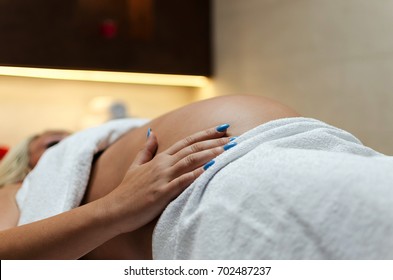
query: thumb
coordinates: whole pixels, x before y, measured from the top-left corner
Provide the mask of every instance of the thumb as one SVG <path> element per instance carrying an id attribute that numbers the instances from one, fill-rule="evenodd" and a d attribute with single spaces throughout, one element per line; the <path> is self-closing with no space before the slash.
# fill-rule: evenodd
<path id="1" fill-rule="evenodd" d="M 140 150 L 135 159 L 132 165 L 133 166 L 138 166 L 143 164 L 149 161 L 154 157 L 157 150 L 158 144 L 157 138 L 151 129 L 149 129 L 149 134 L 145 143 L 144 147 Z"/>

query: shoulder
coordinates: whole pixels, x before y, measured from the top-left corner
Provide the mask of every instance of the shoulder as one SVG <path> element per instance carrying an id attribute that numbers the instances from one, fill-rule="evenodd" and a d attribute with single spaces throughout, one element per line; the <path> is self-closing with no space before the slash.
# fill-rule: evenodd
<path id="1" fill-rule="evenodd" d="M 0 199 L 7 196 L 11 195 L 15 195 L 20 188 L 22 184 L 23 183 L 17 183 L 13 184 L 10 184 L 6 185 L 1 188 L 0 189 Z"/>
<path id="2" fill-rule="evenodd" d="M 6 185 L 0 189 L 0 230 L 3 230 L 12 227 L 16 226 L 17 222 L 19 218 L 19 210 L 15 199 L 17 191 L 21 188 L 21 184 L 13 184 L 9 185 Z"/>

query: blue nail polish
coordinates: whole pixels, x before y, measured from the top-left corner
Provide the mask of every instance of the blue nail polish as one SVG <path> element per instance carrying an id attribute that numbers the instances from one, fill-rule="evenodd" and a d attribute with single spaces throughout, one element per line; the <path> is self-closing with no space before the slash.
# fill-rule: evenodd
<path id="1" fill-rule="evenodd" d="M 230 142 L 238 138 L 236 135 L 235 137 L 231 137 L 229 140 Z"/>
<path id="2" fill-rule="evenodd" d="M 231 126 L 228 124 L 223 124 L 221 125 L 217 127 L 216 126 L 216 131 L 219 132 L 223 132 L 229 128 Z"/>
<path id="3" fill-rule="evenodd" d="M 231 142 L 227 144 L 222 148 L 226 151 L 232 148 L 238 144 L 235 142 Z"/>
<path id="4" fill-rule="evenodd" d="M 203 169 L 206 170 L 214 164 L 215 162 L 216 161 L 212 160 L 210 161 L 204 165 Z"/>
<path id="5" fill-rule="evenodd" d="M 151 128 L 148 128 L 147 135 L 147 137 L 148 139 L 151 133 Z"/>

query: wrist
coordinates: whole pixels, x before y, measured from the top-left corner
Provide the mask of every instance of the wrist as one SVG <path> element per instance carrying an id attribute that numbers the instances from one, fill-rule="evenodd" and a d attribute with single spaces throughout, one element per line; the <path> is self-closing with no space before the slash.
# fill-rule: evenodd
<path id="1" fill-rule="evenodd" d="M 113 194 L 109 194 L 91 203 L 95 203 L 95 207 L 97 210 L 97 218 L 110 233 L 114 236 L 128 232 L 132 230 L 131 225 L 125 221 L 128 221 L 127 217 L 131 214 L 127 211 L 123 210 L 125 203 L 118 200 L 123 198 L 122 197 L 111 195 Z"/>
<path id="2" fill-rule="evenodd" d="M 119 226 L 119 215 L 115 204 L 109 198 L 108 200 L 106 195 L 105 197 L 99 199 L 89 203 L 88 205 L 90 205 L 92 214 L 92 218 L 95 224 L 99 225 L 101 229 L 105 232 L 108 237 L 112 238 L 122 233 L 121 229 Z"/>

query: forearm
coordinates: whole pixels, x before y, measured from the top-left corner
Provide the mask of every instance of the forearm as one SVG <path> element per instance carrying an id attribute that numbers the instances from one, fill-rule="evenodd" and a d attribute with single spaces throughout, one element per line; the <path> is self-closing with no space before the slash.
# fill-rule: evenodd
<path id="1" fill-rule="evenodd" d="M 117 235 L 113 227 L 110 226 L 113 221 L 99 200 L 53 217 L 0 232 L 0 259 L 77 259 L 84 255 L 101 244 Z"/>

